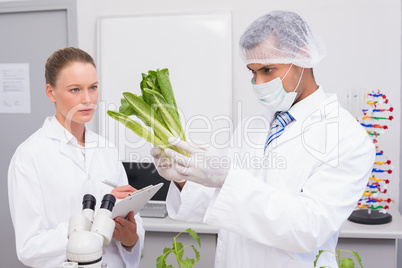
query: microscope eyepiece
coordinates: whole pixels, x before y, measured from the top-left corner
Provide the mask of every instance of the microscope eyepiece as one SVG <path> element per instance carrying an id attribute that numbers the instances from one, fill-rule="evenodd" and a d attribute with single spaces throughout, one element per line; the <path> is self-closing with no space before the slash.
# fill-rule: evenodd
<path id="1" fill-rule="evenodd" d="M 116 201 L 115 197 L 111 194 L 107 194 L 105 195 L 104 196 L 102 200 L 101 207 L 101 208 L 108 209 L 110 211 L 112 211 Z"/>
<path id="2" fill-rule="evenodd" d="M 83 203 L 83 210 L 88 208 L 92 210 L 94 210 L 96 203 L 96 199 L 93 195 L 89 194 L 85 194 L 87 195 L 84 195 L 82 205 Z"/>

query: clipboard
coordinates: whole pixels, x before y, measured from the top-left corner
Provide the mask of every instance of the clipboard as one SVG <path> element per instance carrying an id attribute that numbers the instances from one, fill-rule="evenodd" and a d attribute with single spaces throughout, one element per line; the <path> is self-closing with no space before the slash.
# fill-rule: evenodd
<path id="1" fill-rule="evenodd" d="M 116 203 L 112 211 L 112 220 L 116 217 L 121 217 L 126 218 L 129 212 L 132 211 L 137 214 L 165 183 L 160 183 L 156 185 L 150 185 L 134 192 L 130 194 L 125 198 Z"/>

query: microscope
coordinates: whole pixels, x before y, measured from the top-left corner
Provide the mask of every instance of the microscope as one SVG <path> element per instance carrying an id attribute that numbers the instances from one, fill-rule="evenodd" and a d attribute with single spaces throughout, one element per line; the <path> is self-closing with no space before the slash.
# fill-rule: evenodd
<path id="1" fill-rule="evenodd" d="M 68 236 L 68 242 L 66 252 L 67 261 L 62 264 L 61 268 L 103 268 L 108 266 L 102 262 L 103 245 L 108 245 L 112 239 L 115 223 L 112 218 L 112 211 L 116 201 L 115 197 L 111 194 L 107 194 L 103 197 L 100 209 L 95 216 L 95 210 L 96 200 L 94 196 L 90 194 L 86 194 L 83 198 L 83 206 L 82 213 L 72 216 L 69 221 Z"/>

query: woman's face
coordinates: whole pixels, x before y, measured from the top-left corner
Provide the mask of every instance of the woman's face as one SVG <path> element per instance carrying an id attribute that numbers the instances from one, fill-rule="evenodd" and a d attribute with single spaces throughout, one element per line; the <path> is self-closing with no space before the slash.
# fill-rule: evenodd
<path id="1" fill-rule="evenodd" d="M 57 77 L 55 87 L 53 87 L 47 84 L 46 89 L 47 95 L 50 100 L 55 103 L 56 111 L 56 117 L 61 124 L 66 127 L 69 124 L 84 124 L 90 121 L 94 113 L 99 94 L 98 89 L 98 81 L 95 67 L 91 63 L 73 62 L 63 68 Z"/>

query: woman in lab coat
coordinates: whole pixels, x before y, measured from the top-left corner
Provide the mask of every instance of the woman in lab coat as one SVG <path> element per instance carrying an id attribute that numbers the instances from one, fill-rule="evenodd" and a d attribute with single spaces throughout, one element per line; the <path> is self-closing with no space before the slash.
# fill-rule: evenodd
<path id="1" fill-rule="evenodd" d="M 20 261 L 29 266 L 42 268 L 59 267 L 66 260 L 66 251 L 69 216 L 81 213 L 83 195 L 92 194 L 96 199 L 98 208 L 104 194 L 110 193 L 113 188 L 101 182 L 108 179 L 119 185 L 127 185 L 127 177 L 123 166 L 119 160 L 117 151 L 105 140 L 85 127 L 85 123 L 89 122 L 93 116 L 98 98 L 98 82 L 95 64 L 91 56 L 80 49 L 70 47 L 55 51 L 48 59 L 45 68 L 47 98 L 55 104 L 56 112 L 54 116 L 46 118 L 42 127 L 18 147 L 11 161 L 8 176 L 8 186 L 10 209 L 15 232 L 17 254 Z M 144 231 L 140 217 L 131 212 L 126 219 L 114 218 L 116 225 L 111 243 L 103 248 L 103 263 L 107 263 L 107 268 L 137 267 L 139 262 L 144 239 Z M 125 190 L 134 191 L 128 185 L 123 189 L 119 189 L 119 198 Z"/>
<path id="2" fill-rule="evenodd" d="M 188 152 L 190 157 L 183 156 L 170 149 L 164 149 L 168 158 L 162 156 L 160 149 L 154 148 L 151 152 L 159 174 L 171 182 L 167 200 L 169 215 L 175 219 L 207 223 L 219 227 L 215 264 L 215 268 L 271 267 L 275 268 L 288 267 L 300 268 L 312 267 L 319 249 L 335 252 L 338 236 L 344 222 L 352 212 L 363 192 L 373 166 L 375 154 L 373 143 L 360 125 L 347 111 L 340 107 L 336 95 L 325 93 L 322 87 L 316 84 L 312 69 L 324 55 L 324 49 L 319 39 L 313 35 L 308 25 L 298 14 L 286 11 L 274 11 L 254 21 L 243 34 L 240 41 L 240 47 L 245 64 L 252 74 L 252 88 L 259 101 L 265 109 L 262 113 L 243 120 L 233 134 L 229 154 L 224 155 L 207 148 L 200 148 L 189 143 L 171 138 L 169 142 Z M 328 253 L 321 256 L 316 266 L 338 267 L 334 255 Z"/>

